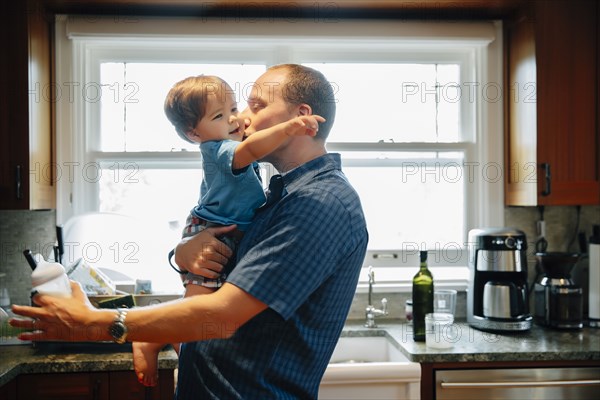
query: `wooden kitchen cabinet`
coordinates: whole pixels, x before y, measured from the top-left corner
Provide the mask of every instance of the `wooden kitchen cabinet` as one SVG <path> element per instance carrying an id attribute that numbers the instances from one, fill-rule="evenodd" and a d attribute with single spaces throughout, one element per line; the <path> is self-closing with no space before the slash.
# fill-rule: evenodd
<path id="1" fill-rule="evenodd" d="M 600 39 L 598 2 L 582 0 L 531 1 L 531 9 L 517 21 L 507 21 L 505 30 L 507 95 L 506 118 L 506 193 L 505 201 L 507 205 L 600 205 L 600 134 L 598 117 L 599 105 L 598 59 Z"/>
<path id="2" fill-rule="evenodd" d="M 52 16 L 46 13 L 42 1 L 37 0 L 3 2 L 0 27 L 3 52 L 0 63 L 0 209 L 40 209 L 55 208 L 55 193 L 53 160 L 52 123 L 53 106 L 55 101 L 52 82 Z"/>
<path id="3" fill-rule="evenodd" d="M 16 380 L 13 380 L 2 386 L 0 386 L 0 399 L 5 400 L 17 400 L 16 384 Z"/>
<path id="4" fill-rule="evenodd" d="M 128 371 L 110 372 L 109 399 L 156 400 L 172 400 L 174 393 L 174 370 L 159 370 L 159 385 L 151 388 L 142 386 L 138 381 L 133 371 Z"/>
<path id="5" fill-rule="evenodd" d="M 109 373 L 103 372 L 95 372 L 93 373 L 76 373 L 54 374 L 34 374 L 20 375 L 17 379 L 17 399 L 23 399 L 50 400 L 109 400 Z"/>
<path id="6" fill-rule="evenodd" d="M 172 400 L 174 393 L 174 381 L 173 370 L 159 370 L 159 385 L 151 388 L 145 387 L 138 383 L 133 371 L 88 372 L 74 373 L 32 374 L 21 375 L 0 389 L 1 396 L 5 391 L 13 396 L 6 399 L 67 400 L 119 400 L 123 399 L 132 400 Z"/>

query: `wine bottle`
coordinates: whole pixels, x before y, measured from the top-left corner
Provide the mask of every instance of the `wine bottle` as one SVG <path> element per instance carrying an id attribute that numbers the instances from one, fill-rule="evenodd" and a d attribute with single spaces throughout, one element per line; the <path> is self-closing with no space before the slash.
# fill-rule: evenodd
<path id="1" fill-rule="evenodd" d="M 413 318 L 413 337 L 414 341 L 425 341 L 426 332 L 425 323 L 425 315 L 428 313 L 433 313 L 433 300 L 434 290 L 433 277 L 427 266 L 427 251 L 420 251 L 420 269 L 414 277 L 412 282 Z"/>

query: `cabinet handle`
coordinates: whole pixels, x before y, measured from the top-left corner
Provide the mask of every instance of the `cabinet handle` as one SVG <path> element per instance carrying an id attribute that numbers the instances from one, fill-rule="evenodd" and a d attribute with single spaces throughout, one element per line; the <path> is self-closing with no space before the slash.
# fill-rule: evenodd
<path id="1" fill-rule="evenodd" d="M 533 381 L 511 382 L 441 382 L 441 388 L 454 389 L 479 388 L 491 388 L 514 387 L 535 387 L 562 386 L 585 385 L 600 385 L 600 380 L 559 380 L 555 381 Z"/>
<path id="2" fill-rule="evenodd" d="M 545 181 L 544 188 L 542 192 L 542 196 L 549 196 L 551 193 L 551 175 L 550 164 L 548 163 L 542 163 L 541 166 L 545 171 L 545 173 L 544 177 Z"/>
<path id="3" fill-rule="evenodd" d="M 92 399 L 95 400 L 99 400 L 101 391 L 102 382 L 100 379 L 96 379 L 94 383 L 94 386 L 92 392 Z"/>
<path id="4" fill-rule="evenodd" d="M 23 198 L 22 191 L 22 182 L 21 165 L 17 165 L 16 168 L 16 176 L 15 174 L 16 182 L 16 196 L 17 200 L 21 200 Z"/>

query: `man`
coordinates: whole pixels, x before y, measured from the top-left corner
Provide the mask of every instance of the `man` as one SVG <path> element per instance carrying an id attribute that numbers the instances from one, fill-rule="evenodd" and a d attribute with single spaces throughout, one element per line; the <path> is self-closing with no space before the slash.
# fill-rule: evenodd
<path id="1" fill-rule="evenodd" d="M 109 327 L 128 327 L 128 341 L 182 341 L 176 399 L 243 399 L 316 398 L 320 381 L 344 324 L 355 290 L 368 239 L 364 218 L 358 197 L 342 173 L 339 155 L 326 153 L 325 142 L 335 116 L 335 103 L 331 87 L 321 73 L 309 68 L 291 64 L 272 67 L 256 81 L 244 113 L 251 122 L 246 131 L 248 135 L 296 116 L 318 114 L 326 119 L 315 137 L 301 136 L 290 137 L 285 144 L 265 158 L 283 174 L 281 191 L 272 188 L 268 205 L 259 211 L 240 244 L 236 267 L 229 275 L 225 284 L 215 293 L 183 299 L 148 309 L 143 308 L 131 310 L 125 315 L 109 310 L 93 310 L 84 302 L 39 296 L 37 301 L 43 308 L 15 306 L 16 314 L 38 318 L 34 327 L 39 332 L 22 334 L 22 339 L 43 340 L 110 340 Z M 191 272 L 211 277 L 225 264 L 231 253 L 215 238 L 234 227 L 208 229 L 179 245 L 176 254 L 176 262 Z M 12 325 L 31 328 L 33 323 L 12 321 Z M 74 287 L 74 297 L 83 300 L 82 292 Z M 97 332 L 95 337 L 89 338 L 89 332 Z"/>

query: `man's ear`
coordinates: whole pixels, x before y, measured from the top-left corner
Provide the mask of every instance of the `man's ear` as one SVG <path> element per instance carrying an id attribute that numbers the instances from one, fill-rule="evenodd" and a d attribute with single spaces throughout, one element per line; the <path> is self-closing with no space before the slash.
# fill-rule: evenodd
<path id="1" fill-rule="evenodd" d="M 310 115 L 312 115 L 312 109 L 308 104 L 304 104 L 304 103 L 300 105 L 299 108 L 298 112 L 299 116 Z"/>

